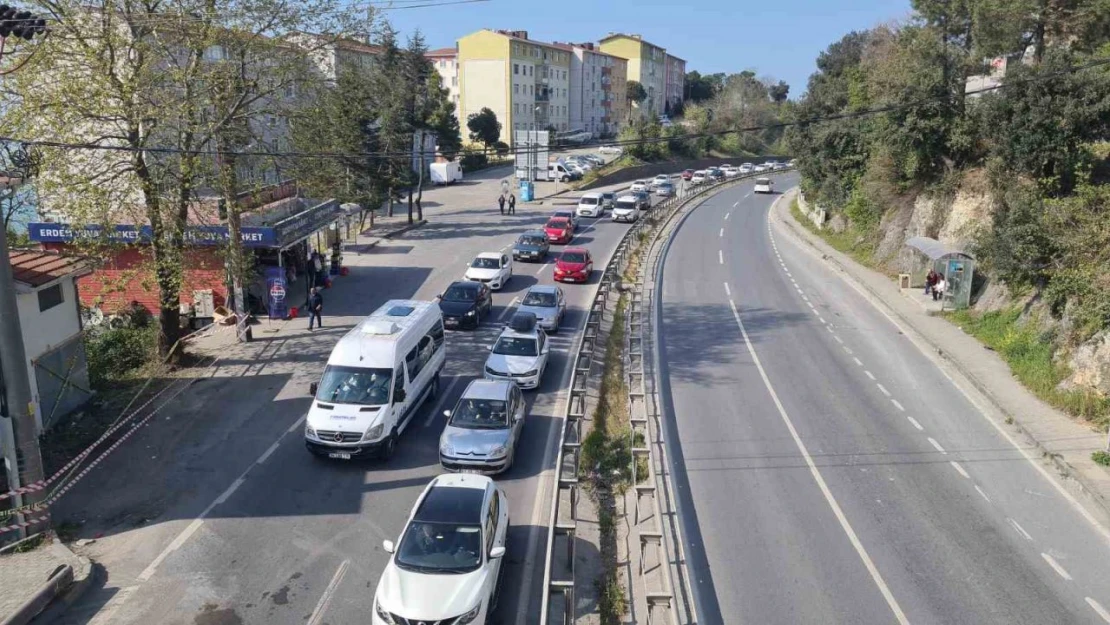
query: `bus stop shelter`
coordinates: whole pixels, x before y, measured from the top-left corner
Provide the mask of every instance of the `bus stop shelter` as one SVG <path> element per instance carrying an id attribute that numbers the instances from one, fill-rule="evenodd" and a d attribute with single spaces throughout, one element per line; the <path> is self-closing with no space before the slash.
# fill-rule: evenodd
<path id="1" fill-rule="evenodd" d="M 929 237 L 919 237 L 908 238 L 904 244 L 910 249 L 920 254 L 926 260 L 924 274 L 930 269 L 943 276 L 946 285 L 941 302 L 941 309 L 961 309 L 969 307 L 975 263 L 974 257 L 966 252 Z"/>

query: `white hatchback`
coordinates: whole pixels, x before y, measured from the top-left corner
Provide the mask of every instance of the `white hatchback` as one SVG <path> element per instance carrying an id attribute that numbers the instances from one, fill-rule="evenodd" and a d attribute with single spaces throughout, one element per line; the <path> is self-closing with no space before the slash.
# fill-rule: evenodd
<path id="1" fill-rule="evenodd" d="M 509 503 L 504 493 L 489 477 L 473 474 L 446 474 L 434 478 L 421 495 L 412 509 L 398 542 L 383 540 L 383 548 L 391 556 L 378 582 L 373 601 L 372 625 L 396 625 L 404 623 L 485 623 L 496 606 L 503 571 L 509 527 Z"/>

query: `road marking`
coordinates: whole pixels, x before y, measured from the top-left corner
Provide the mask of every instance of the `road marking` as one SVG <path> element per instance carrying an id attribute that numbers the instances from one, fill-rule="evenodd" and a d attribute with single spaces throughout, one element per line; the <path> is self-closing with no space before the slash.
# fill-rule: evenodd
<path id="1" fill-rule="evenodd" d="M 818 318 L 820 322 L 820 323 L 825 324 L 827 323 L 825 319 L 824 321 L 824 318 L 819 315 L 818 314 Z"/>
<path id="2" fill-rule="evenodd" d="M 876 380 L 875 376 L 868 370 L 865 370 L 864 372 L 872 381 Z"/>
<path id="3" fill-rule="evenodd" d="M 339 584 L 342 580 L 349 566 L 349 560 L 344 560 L 340 565 L 321 597 L 307 622 L 307 625 L 319 625 L 327 608 L 334 596 L 336 590 Z"/>
<path id="4" fill-rule="evenodd" d="M 1042 553 L 1041 556 L 1056 572 L 1059 575 L 1066 580 L 1071 581 L 1073 580 L 1072 576 L 1050 555 L 1046 553 Z"/>
<path id="5" fill-rule="evenodd" d="M 729 212 L 727 212 L 725 216 L 725 220 L 728 220 L 730 216 L 731 213 Z"/>
<path id="6" fill-rule="evenodd" d="M 502 322 L 505 318 L 515 307 L 520 300 L 520 297 L 514 297 L 513 299 L 497 319 L 498 323 Z"/>
<path id="7" fill-rule="evenodd" d="M 907 418 L 912 425 L 919 431 L 924 431 L 923 427 L 916 419 L 911 416 L 907 416 Z"/>
<path id="8" fill-rule="evenodd" d="M 720 251 L 719 249 L 719 264 L 723 265 L 723 251 Z"/>
<path id="9" fill-rule="evenodd" d="M 987 494 L 982 490 L 982 488 L 977 485 L 976 484 L 975 488 L 978 493 L 990 504 L 991 500 Z"/>
<path id="10" fill-rule="evenodd" d="M 1030 534 L 1015 520 L 1011 518 L 1006 519 L 1014 529 L 1023 537 L 1027 540 L 1031 541 L 1033 540 Z"/>
<path id="11" fill-rule="evenodd" d="M 748 351 L 760 375 L 765 387 L 769 393 L 796 446 L 803 457 L 814 479 L 843 530 L 883 596 L 898 622 L 902 625 L 909 625 L 909 621 L 896 599 L 849 522 L 828 486 L 781 402 L 755 350 L 734 302 L 730 299 L 730 305 Z"/>
<path id="12" fill-rule="evenodd" d="M 287 431 L 288 433 L 292 433 L 299 429 L 305 420 L 307 415 L 303 416 L 290 426 L 290 427 Z"/>
<path id="13" fill-rule="evenodd" d="M 257 464 L 261 464 L 265 462 L 272 453 L 278 449 L 280 441 L 280 439 L 274 442 L 263 454 L 256 462 Z"/>
<path id="14" fill-rule="evenodd" d="M 725 281 L 724 286 L 726 291 L 726 295 L 730 297 L 731 297 L 731 291 L 728 283 L 726 282 Z"/>
<path id="15" fill-rule="evenodd" d="M 881 383 L 877 383 L 877 386 L 882 393 L 888 397 L 892 396 L 891 395 L 891 394 Z"/>
<path id="16" fill-rule="evenodd" d="M 113 617 L 120 606 L 124 604 L 132 593 L 140 587 L 136 585 L 122 588 L 97 612 L 93 619 L 89 621 L 87 625 L 107 625 L 113 623 Z"/>
<path id="17" fill-rule="evenodd" d="M 905 412 L 905 408 L 901 403 L 894 399 L 891 399 L 892 404 L 900 411 Z"/>
<path id="18" fill-rule="evenodd" d="M 969 475 L 963 467 L 958 462 L 954 461 L 950 461 L 950 463 L 957 472 L 966 479 L 970 479 Z"/>
<path id="19" fill-rule="evenodd" d="M 537 270 L 534 275 L 538 276 L 542 273 L 549 267 L 545 261 Z"/>
<path id="20" fill-rule="evenodd" d="M 1110 623 L 1110 612 L 1094 599 L 1090 597 L 1085 597 L 1086 602 L 1102 619 L 1108 623 Z"/>
<path id="21" fill-rule="evenodd" d="M 790 279 L 792 283 L 792 284 L 796 285 L 797 284 L 795 280 L 791 277 Z"/>
<path id="22" fill-rule="evenodd" d="M 737 202 L 735 202 L 733 206 L 734 208 L 738 206 L 739 202 L 738 200 Z"/>
<path id="23" fill-rule="evenodd" d="M 444 404 L 457 384 L 462 380 L 462 376 L 455 376 L 445 389 L 441 390 L 439 399 L 430 414 L 425 420 L 424 427 L 429 427 L 441 413 Z"/>
<path id="24" fill-rule="evenodd" d="M 844 344 L 843 340 L 838 336 L 834 336 L 834 339 L 839 343 L 842 345 Z"/>
<path id="25" fill-rule="evenodd" d="M 808 306 L 812 309 L 810 310 L 815 310 L 814 304 L 807 302 Z"/>
<path id="26" fill-rule="evenodd" d="M 862 368 L 863 364 L 862 361 L 857 357 L 853 357 L 854 362 L 859 366 L 861 366 Z"/>
<path id="27" fill-rule="evenodd" d="M 809 298 L 803 294 L 803 300 L 807 302 L 807 303 L 809 302 Z"/>
<path id="28" fill-rule="evenodd" d="M 719 233 L 719 237 L 723 237 L 724 233 L 724 229 L 722 228 L 721 228 Z"/>
<path id="29" fill-rule="evenodd" d="M 795 287 L 799 294 L 801 294 L 803 291 L 799 287 L 795 286 Z"/>
<path id="30" fill-rule="evenodd" d="M 936 450 L 942 454 L 947 455 L 947 451 L 943 448 L 937 440 L 931 437 L 928 437 L 928 440 Z"/>
<path id="31" fill-rule="evenodd" d="M 842 349 L 849 355 L 853 355 L 853 351 L 849 348 L 846 346 L 842 346 Z"/>

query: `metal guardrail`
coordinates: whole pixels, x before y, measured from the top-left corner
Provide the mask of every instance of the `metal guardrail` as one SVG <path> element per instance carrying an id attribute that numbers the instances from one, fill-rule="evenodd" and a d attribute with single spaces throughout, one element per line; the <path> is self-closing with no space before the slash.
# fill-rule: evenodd
<path id="1" fill-rule="evenodd" d="M 557 457 L 545 552 L 543 592 L 541 604 L 542 622 L 550 625 L 556 603 L 562 607 L 561 624 L 569 625 L 575 621 L 574 580 L 575 542 L 577 527 L 577 507 L 580 495 L 578 480 L 582 430 L 582 420 L 586 418 L 588 382 L 594 374 L 594 364 L 604 361 L 605 345 L 599 345 L 599 331 L 615 286 L 619 285 L 621 273 L 626 267 L 633 245 L 641 233 L 661 223 L 665 225 L 689 203 L 724 187 L 759 175 L 752 173 L 692 188 L 682 187 L 680 195 L 671 197 L 651 208 L 646 217 L 639 218 L 625 233 L 605 268 L 588 312 L 585 328 L 571 352 L 574 364 L 569 384 L 569 395 L 564 412 Z M 649 604 L 669 607 L 674 599 L 669 575 L 665 592 L 648 592 Z M 666 566 L 669 561 L 663 535 L 657 532 L 660 566 Z M 637 288 L 632 300 L 642 303 L 644 269 L 642 264 L 636 278 Z M 559 572 L 555 571 L 557 552 L 565 553 L 565 564 Z M 637 483 L 635 472 L 635 457 L 646 452 L 633 446 L 633 485 Z M 639 398 L 644 398 L 642 361 L 640 357 Z M 640 310 L 638 317 L 640 324 L 637 338 L 642 349 L 642 321 L 646 318 Z M 660 518 L 659 504 L 653 493 L 656 520 Z M 650 441 L 650 434 L 644 418 L 645 441 Z M 560 539 L 566 543 L 565 550 L 556 548 Z M 562 597 L 560 602 L 552 602 L 552 596 Z M 652 466 L 649 443 L 646 453 Z M 642 555 L 644 543 L 641 535 L 640 542 Z M 676 623 L 672 612 L 670 622 Z M 652 622 L 649 608 L 648 623 Z M 562 509 L 565 498 L 567 509 Z"/>

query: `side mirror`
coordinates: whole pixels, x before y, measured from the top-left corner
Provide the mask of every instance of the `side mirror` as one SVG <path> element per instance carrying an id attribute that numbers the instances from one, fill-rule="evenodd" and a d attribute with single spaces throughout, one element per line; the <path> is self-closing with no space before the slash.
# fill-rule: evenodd
<path id="1" fill-rule="evenodd" d="M 502 546 L 496 546 L 491 549 L 489 556 L 492 559 L 498 559 L 504 556 L 506 552 L 506 548 Z"/>
<path id="2" fill-rule="evenodd" d="M 444 410 L 443 412 L 443 416 L 446 418 L 450 418 L 452 411 L 450 410 Z"/>
<path id="3" fill-rule="evenodd" d="M 318 383 L 314 382 L 309 384 L 309 394 L 314 397 L 317 393 L 318 389 Z"/>
<path id="4" fill-rule="evenodd" d="M 395 547 L 393 542 L 389 540 L 384 540 L 382 544 L 384 550 L 388 553 L 393 554 L 395 550 Z"/>
<path id="5" fill-rule="evenodd" d="M 442 300 L 443 296 L 442 294 L 437 294 L 435 297 L 436 300 Z"/>
<path id="6" fill-rule="evenodd" d="M 514 415 L 514 421 L 518 422 L 523 420 L 524 416 L 523 414 L 516 414 L 518 415 Z"/>
<path id="7" fill-rule="evenodd" d="M 405 389 L 397 389 L 394 394 L 394 402 L 401 402 L 405 401 L 407 395 Z"/>
<path id="8" fill-rule="evenodd" d="M 491 351 L 492 353 L 493 346 L 491 345 L 489 346 L 487 346 L 487 351 Z M 506 328 L 508 325 L 509 324 L 506 324 Z"/>

